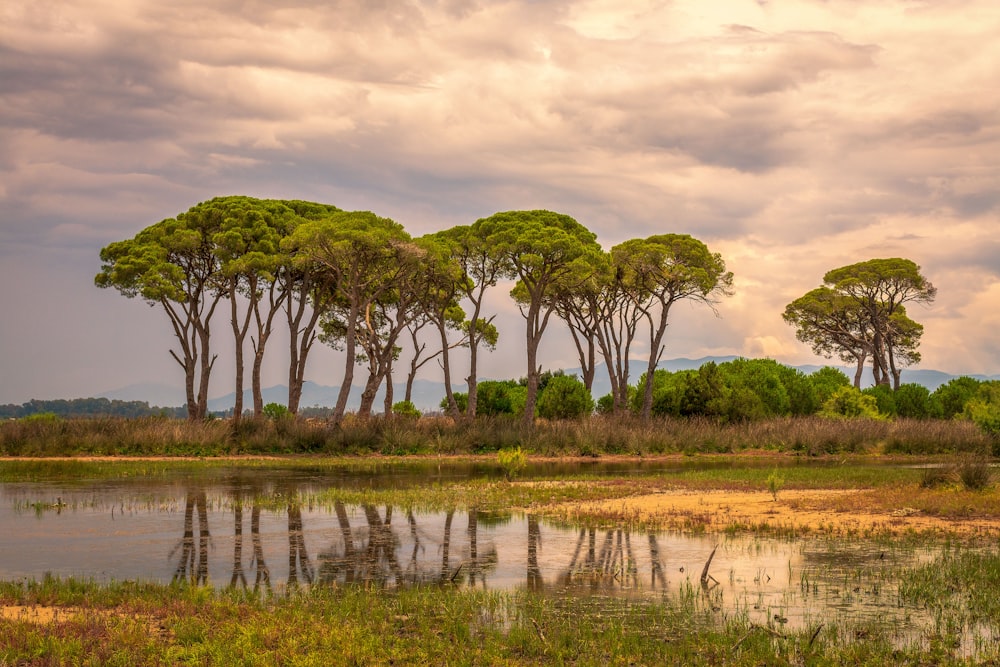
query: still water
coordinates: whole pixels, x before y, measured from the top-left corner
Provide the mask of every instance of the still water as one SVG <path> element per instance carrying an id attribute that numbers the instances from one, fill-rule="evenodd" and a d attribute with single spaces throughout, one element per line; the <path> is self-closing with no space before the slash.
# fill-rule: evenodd
<path id="1" fill-rule="evenodd" d="M 413 476 L 251 469 L 215 470 L 213 474 L 150 480 L 10 483 L 0 485 L 0 580 L 39 579 L 47 574 L 103 580 L 180 581 L 281 592 L 296 587 L 363 583 L 389 588 L 421 584 L 501 590 L 528 589 L 556 595 L 616 596 L 691 600 L 722 617 L 744 614 L 753 622 L 804 628 L 842 616 L 853 621 L 891 618 L 906 627 L 921 611 L 904 607 L 897 594 L 899 578 L 908 568 L 932 558 L 936 551 L 856 540 L 762 538 L 758 536 L 690 535 L 552 524 L 539 516 L 460 511 L 427 513 L 386 506 L 315 505 L 302 500 L 333 486 L 366 487 L 422 483 L 436 475 L 459 478 L 479 473 L 450 467 Z"/>

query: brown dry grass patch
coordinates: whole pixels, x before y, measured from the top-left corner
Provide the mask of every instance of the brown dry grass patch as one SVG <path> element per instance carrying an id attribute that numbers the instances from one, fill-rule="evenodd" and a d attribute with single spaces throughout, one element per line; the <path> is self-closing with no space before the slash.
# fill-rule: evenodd
<path id="1" fill-rule="evenodd" d="M 1000 534 L 1000 500 L 995 493 L 986 495 L 956 490 L 921 490 L 910 487 L 870 490 L 835 489 L 782 490 L 776 502 L 768 492 L 724 489 L 667 490 L 611 500 L 568 503 L 552 508 L 552 515 L 562 519 L 622 523 L 688 531 L 721 532 L 735 530 L 774 531 L 799 533 L 868 534 L 936 533 L 945 534 Z"/>

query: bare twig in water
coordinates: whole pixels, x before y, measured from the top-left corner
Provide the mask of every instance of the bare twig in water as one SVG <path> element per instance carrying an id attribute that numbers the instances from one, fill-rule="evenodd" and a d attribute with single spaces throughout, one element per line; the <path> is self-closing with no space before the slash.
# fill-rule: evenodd
<path id="1" fill-rule="evenodd" d="M 812 647 L 813 644 L 820 633 L 820 632 L 825 625 L 821 623 L 816 629 L 813 633 L 808 644 L 808 647 Z"/>
<path id="2" fill-rule="evenodd" d="M 532 617 L 531 621 L 536 630 L 537 633 L 544 646 L 548 649 L 549 645 L 547 640 L 541 628 L 536 620 Z"/>
<path id="3" fill-rule="evenodd" d="M 706 562 L 701 574 L 700 581 L 703 587 L 707 586 L 709 577 L 717 584 L 718 583 L 714 578 L 709 575 L 709 568 L 718 547 L 717 544 L 713 549 Z"/>

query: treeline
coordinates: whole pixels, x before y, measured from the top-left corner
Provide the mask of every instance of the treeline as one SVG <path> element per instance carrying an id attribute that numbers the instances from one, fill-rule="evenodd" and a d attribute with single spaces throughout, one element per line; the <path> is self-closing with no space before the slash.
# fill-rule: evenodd
<path id="1" fill-rule="evenodd" d="M 333 420 L 343 419 L 356 364 L 367 371 L 357 416 L 369 417 L 379 387 L 386 386 L 384 413 L 393 412 L 392 377 L 404 349 L 408 354 L 406 403 L 417 371 L 433 359 L 441 366 L 449 415 L 477 414 L 478 353 L 498 345 L 493 313 L 485 312 L 485 294 L 503 280 L 515 283 L 510 293 L 525 321 L 527 364 L 523 413 L 526 425 L 534 419 L 542 372 L 537 350 L 550 323 L 561 319 L 569 328 L 579 357 L 585 387 L 591 388 L 597 364 L 603 361 L 609 370 L 616 411 L 627 411 L 629 352 L 640 332 L 648 332 L 650 374 L 660 359 L 671 308 L 681 300 L 710 304 L 731 292 L 733 277 L 721 257 L 687 234 L 663 234 L 626 241 L 605 252 L 592 232 L 569 216 L 545 210 L 501 212 L 474 222 L 413 239 L 400 224 L 369 212 L 345 212 L 330 204 L 224 196 L 196 205 L 186 212 L 141 230 L 134 238 L 110 244 L 101 250 L 102 269 L 94 282 L 163 307 L 178 344 L 170 353 L 184 371 L 187 413 L 192 420 L 207 417 L 208 387 L 218 348 L 212 325 L 219 319 L 229 320 L 229 336 L 235 356 L 235 415 L 241 416 L 246 367 L 249 371 L 254 415 L 264 415 L 260 373 L 271 333 L 280 325 L 288 332 L 288 410 L 298 414 L 308 357 L 317 339 L 343 351 L 345 360 Z M 463 407 L 452 393 L 451 355 L 460 348 L 466 350 L 469 372 Z M 646 393 L 642 410 L 648 418 L 653 394 Z"/>
<path id="2" fill-rule="evenodd" d="M 722 363 L 708 362 L 696 370 L 670 371 L 659 369 L 652 376 L 652 415 L 657 417 L 709 419 L 721 424 L 789 417 L 815 415 L 832 418 L 911 419 L 970 419 L 991 435 L 1000 436 L 1000 382 L 979 380 L 965 376 L 952 379 L 932 392 L 922 385 L 911 383 L 900 384 L 895 390 L 884 383 L 859 391 L 839 368 L 825 367 L 809 375 L 769 359 L 739 359 Z M 540 416 L 557 419 L 578 418 L 591 414 L 595 407 L 583 383 L 573 375 L 545 373 L 541 382 Z M 481 416 L 511 415 L 520 416 L 523 410 L 526 379 L 480 382 L 480 398 L 477 414 Z M 628 406 L 631 413 L 640 415 L 647 381 L 644 374 L 636 385 L 628 387 Z M 614 397 L 609 394 L 596 401 L 596 412 L 603 414 L 614 414 Z"/>
<path id="3" fill-rule="evenodd" d="M 569 329 L 579 362 L 583 387 L 590 392 L 598 366 L 606 366 L 612 392 L 601 408 L 619 414 L 685 414 L 692 411 L 737 418 L 785 410 L 756 395 L 770 391 L 776 373 L 723 368 L 631 386 L 630 357 L 634 345 L 650 350 L 645 373 L 652 378 L 665 348 L 666 333 L 674 305 L 683 300 L 711 306 L 732 293 L 733 278 L 721 256 L 690 235 L 669 233 L 628 240 L 604 251 L 591 231 L 570 216 L 546 210 L 508 211 L 414 239 L 399 223 L 366 211 L 344 211 L 332 205 L 292 200 L 265 200 L 237 196 L 212 199 L 102 249 L 97 284 L 163 307 L 178 344 L 169 352 L 184 371 L 187 415 L 192 419 L 206 418 L 210 376 L 217 356 L 218 319 L 228 320 L 230 345 L 235 357 L 235 416 L 242 417 L 247 368 L 255 417 L 264 415 L 260 374 L 271 334 L 279 325 L 288 332 L 288 411 L 297 415 L 309 356 L 316 340 L 345 352 L 339 393 L 330 418 L 343 420 L 357 364 L 366 370 L 358 416 L 370 417 L 379 387 L 385 387 L 384 414 L 409 404 L 415 375 L 433 359 L 446 389 L 444 408 L 453 417 L 480 415 L 479 354 L 498 346 L 494 315 L 486 311 L 486 294 L 504 280 L 515 284 L 510 292 L 524 320 L 527 364 L 521 411 L 525 424 L 553 410 L 542 406 L 542 363 L 537 354 L 549 324 L 559 320 Z M 899 390 L 901 368 L 918 361 L 922 326 L 907 315 L 906 304 L 931 304 L 937 291 L 910 259 L 871 259 L 827 272 L 823 285 L 788 305 L 783 317 L 818 354 L 856 364 L 854 387 L 860 387 L 863 369 L 869 364 L 877 385 Z M 452 394 L 452 358 L 460 349 L 468 365 L 467 392 Z M 808 412 L 808 401 L 790 384 L 787 410 Z M 393 374 L 406 372 L 405 396 L 393 396 Z"/>
<path id="4" fill-rule="evenodd" d="M 75 399 L 41 400 L 34 399 L 19 405 L 15 404 L 0 405 L 0 418 L 11 419 L 52 416 L 68 418 L 107 417 L 132 418 L 154 416 L 177 417 L 184 416 L 186 411 L 182 408 L 169 408 L 151 407 L 146 401 L 134 401 L 110 400 L 106 398 L 80 398 Z"/>

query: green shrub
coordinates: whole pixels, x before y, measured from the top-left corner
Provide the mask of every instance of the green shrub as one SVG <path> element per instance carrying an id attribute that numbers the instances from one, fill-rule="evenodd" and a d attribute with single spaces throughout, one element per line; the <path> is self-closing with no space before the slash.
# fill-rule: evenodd
<path id="1" fill-rule="evenodd" d="M 1000 440 L 1000 381 L 982 382 L 974 396 L 965 405 L 963 415 L 971 420 L 983 431 L 996 440 Z"/>
<path id="2" fill-rule="evenodd" d="M 521 388 L 516 381 L 509 380 L 503 381 L 485 380 L 477 383 L 477 399 L 476 412 L 477 416 L 517 415 L 514 396 Z M 520 407 L 523 413 L 523 400 Z"/>
<path id="3" fill-rule="evenodd" d="M 950 419 L 963 413 L 967 402 L 975 396 L 979 389 L 982 381 L 966 376 L 951 379 L 948 383 L 937 388 L 931 395 L 929 399 L 929 409 L 931 416 L 946 419 Z"/>
<path id="4" fill-rule="evenodd" d="M 907 418 L 924 419 L 930 416 L 929 409 L 929 403 L 930 391 L 925 387 L 915 383 L 907 383 L 901 385 L 894 393 L 894 398 L 897 416 Z"/>
<path id="5" fill-rule="evenodd" d="M 830 366 L 826 366 L 807 376 L 813 388 L 818 407 L 822 407 L 825 403 L 838 389 L 851 386 L 851 380 L 840 370 Z"/>
<path id="6" fill-rule="evenodd" d="M 540 394 L 537 406 L 537 412 L 540 417 L 548 419 L 577 419 L 593 413 L 594 407 L 594 401 L 590 393 L 582 382 L 574 376 L 557 375 L 550 378 L 545 388 Z"/>
<path id="7" fill-rule="evenodd" d="M 411 401 L 404 401 L 406 400 L 397 402 L 392 405 L 392 411 L 393 415 L 406 418 L 411 418 L 415 419 L 421 417 L 421 413 Z"/>
<path id="8" fill-rule="evenodd" d="M 877 385 L 863 390 L 862 394 L 869 396 L 874 398 L 878 411 L 882 416 L 893 417 L 897 415 L 897 408 L 893 389 L 888 385 Z"/>
<path id="9" fill-rule="evenodd" d="M 263 412 L 265 416 L 274 421 L 277 421 L 289 418 L 291 414 L 287 407 L 281 404 L 275 403 L 268 403 L 263 408 Z"/>
<path id="10" fill-rule="evenodd" d="M 824 417 L 837 418 L 872 418 L 877 420 L 880 416 L 875 396 L 864 394 L 852 386 L 837 389 L 824 404 L 819 414 Z"/>
<path id="11" fill-rule="evenodd" d="M 468 407 L 468 393 L 464 392 L 454 392 L 453 394 L 459 413 L 464 415 L 467 411 Z M 449 405 L 447 396 L 444 396 L 439 403 L 440 408 L 445 411 L 449 410 Z"/>
<path id="12" fill-rule="evenodd" d="M 44 424 L 57 423 L 63 420 L 62 418 L 52 412 L 41 412 L 22 417 L 18 420 L 23 423 L 35 423 Z"/>

